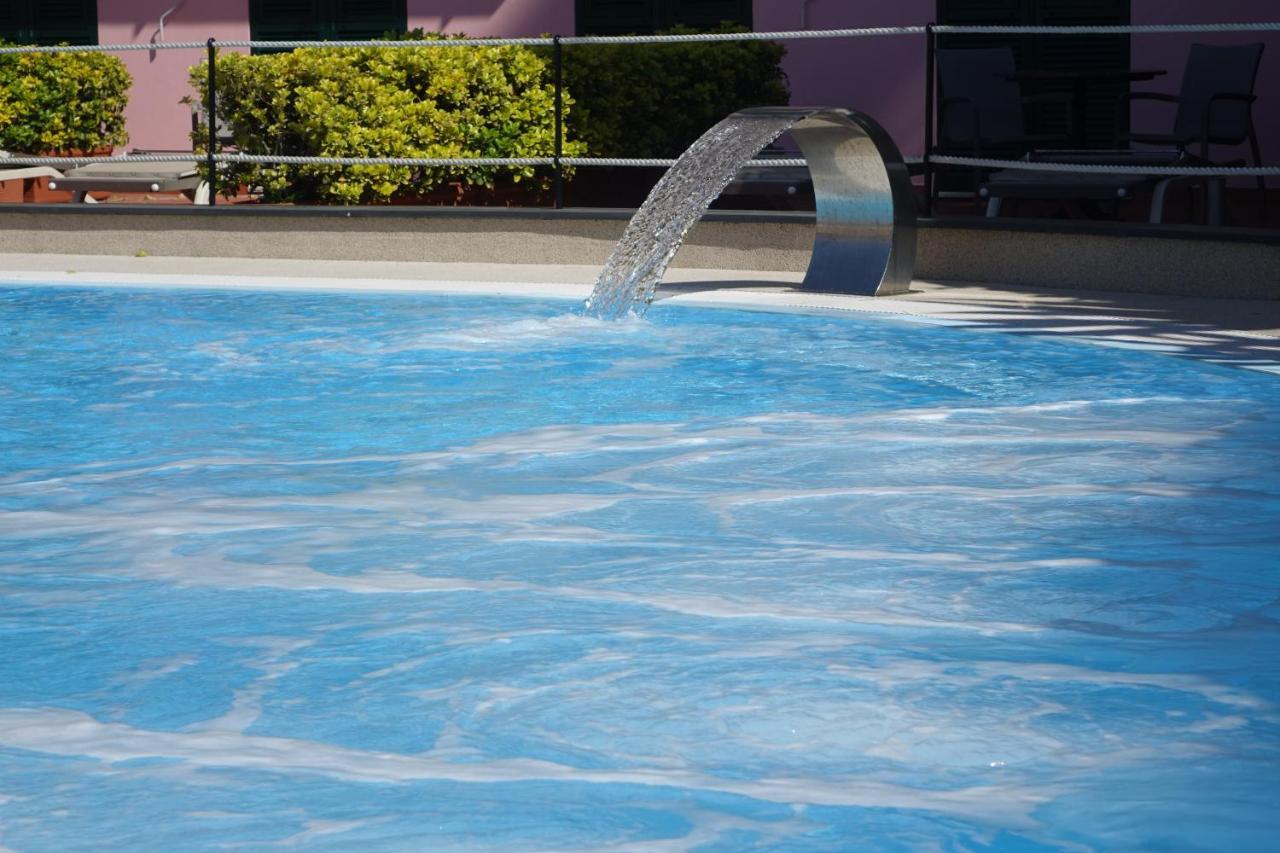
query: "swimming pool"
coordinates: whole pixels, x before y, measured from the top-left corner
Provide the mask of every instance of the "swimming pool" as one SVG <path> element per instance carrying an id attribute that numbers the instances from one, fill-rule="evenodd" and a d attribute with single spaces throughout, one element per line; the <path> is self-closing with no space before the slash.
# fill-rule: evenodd
<path id="1" fill-rule="evenodd" d="M 1273 377 L 1146 354 L 862 317 L 803 316 L 657 306 L 645 321 L 607 323 L 570 315 L 564 302 L 467 297 L 11 287 L 0 291 L 0 844 L 16 848 L 306 845 L 323 848 L 680 848 L 1161 847 L 1264 848 L 1271 840 L 1280 761 L 1280 631 L 1280 383 Z"/>

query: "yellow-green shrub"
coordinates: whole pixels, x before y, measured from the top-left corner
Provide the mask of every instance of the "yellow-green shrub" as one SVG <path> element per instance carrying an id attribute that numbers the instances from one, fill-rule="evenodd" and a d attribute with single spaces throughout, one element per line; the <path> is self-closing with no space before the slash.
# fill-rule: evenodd
<path id="1" fill-rule="evenodd" d="M 554 152 L 554 93 L 547 61 L 534 52 L 518 46 L 455 48 L 306 49 L 263 55 L 221 54 L 218 59 L 218 117 L 228 124 L 240 152 L 337 157 L 455 158 L 468 157 L 505 158 L 548 157 Z M 531 167 L 428 168 L 391 166 L 238 165 L 221 170 L 224 190 L 240 182 L 263 187 L 266 201 L 382 202 L 426 193 L 453 179 L 490 187 L 500 173 L 545 184 L 548 178 Z M 207 70 L 203 63 L 191 70 L 191 81 L 204 100 Z M 579 142 L 565 141 L 564 155 L 580 155 L 585 149 Z M 435 39 L 445 36 L 417 32 L 412 37 Z"/>
<path id="2" fill-rule="evenodd" d="M 728 41 L 707 43 L 576 45 L 564 47 L 564 74 L 567 85 L 574 91 L 578 107 L 568 126 L 576 138 L 583 139 L 595 157 L 677 157 L 706 130 L 732 112 L 748 107 L 786 105 L 791 97 L 781 63 L 787 48 L 774 41 Z M 679 27 L 665 32 L 690 34 L 690 28 Z M 742 31 L 740 27 L 725 25 L 718 32 Z"/>
<path id="3" fill-rule="evenodd" d="M 0 149 L 26 153 L 87 153 L 126 142 L 124 112 L 132 80 L 119 57 L 93 51 L 0 55 Z"/>

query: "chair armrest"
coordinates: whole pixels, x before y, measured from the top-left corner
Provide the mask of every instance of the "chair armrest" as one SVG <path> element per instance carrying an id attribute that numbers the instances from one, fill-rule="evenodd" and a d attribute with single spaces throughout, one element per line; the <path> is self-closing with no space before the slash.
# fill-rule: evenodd
<path id="1" fill-rule="evenodd" d="M 1257 100 L 1257 96 L 1253 94 L 1243 93 L 1215 93 L 1209 99 L 1210 104 L 1216 101 L 1236 101 L 1251 104 Z"/>
<path id="2" fill-rule="evenodd" d="M 1131 92 L 1125 93 L 1120 96 L 1120 101 L 1143 100 L 1148 100 L 1171 103 L 1179 103 L 1180 99 L 1177 95 L 1155 92 L 1143 92 Z"/>
<path id="3" fill-rule="evenodd" d="M 1157 92 L 1140 92 L 1124 92 L 1118 99 L 1114 132 L 1115 145 L 1119 148 L 1121 143 L 1128 140 L 1129 136 L 1122 131 L 1122 124 L 1129 116 L 1129 108 L 1133 100 L 1142 100 L 1176 104 L 1180 103 L 1180 98 L 1175 95 Z"/>

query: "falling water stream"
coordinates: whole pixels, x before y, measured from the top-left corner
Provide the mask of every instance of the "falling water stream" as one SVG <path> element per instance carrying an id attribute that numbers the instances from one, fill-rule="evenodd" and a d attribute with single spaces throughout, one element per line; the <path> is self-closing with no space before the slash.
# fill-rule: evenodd
<path id="1" fill-rule="evenodd" d="M 736 113 L 717 124 L 696 141 L 665 174 L 632 219 L 597 280 L 584 308 L 589 315 L 607 319 L 618 319 L 630 313 L 643 316 L 666 269 L 683 242 L 689 230 L 747 162 L 801 119 L 803 115 L 750 114 Z"/>

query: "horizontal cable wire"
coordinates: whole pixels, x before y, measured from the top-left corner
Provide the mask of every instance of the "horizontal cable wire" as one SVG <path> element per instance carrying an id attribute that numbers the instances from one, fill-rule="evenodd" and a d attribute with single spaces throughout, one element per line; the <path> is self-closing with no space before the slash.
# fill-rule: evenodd
<path id="1" fill-rule="evenodd" d="M 500 167 L 555 166 L 555 157 L 527 158 L 402 158 L 380 157 L 340 157 L 231 153 L 217 153 L 213 159 L 221 163 L 354 166 L 369 165 L 441 167 Z M 119 164 L 140 163 L 206 162 L 208 158 L 204 153 L 185 154 L 136 154 L 101 157 L 61 157 L 16 155 L 0 156 L 0 165 L 71 167 L 95 163 Z M 677 160 L 668 158 L 611 158 L 565 157 L 560 159 L 561 164 L 569 166 L 630 167 L 671 167 Z M 749 166 L 806 167 L 805 159 L 772 158 L 749 161 Z M 4 171 L 0 167 L 0 180 Z"/>
<path id="2" fill-rule="evenodd" d="M 406 158 L 376 157 L 324 157 L 292 155 L 221 153 L 212 155 L 215 162 L 226 163 L 353 166 L 374 165 L 436 167 L 504 167 L 551 166 L 556 163 L 553 157 L 531 158 Z M 98 163 L 108 164 L 206 162 L 208 158 L 204 153 L 185 154 L 141 154 L 101 157 L 62 157 L 12 156 L 0 157 L 0 180 L 3 179 L 3 165 L 70 167 Z"/>
<path id="3" fill-rule="evenodd" d="M 218 47 L 267 49 L 282 50 L 300 48 L 391 48 L 420 49 L 460 47 L 552 46 L 556 41 L 550 37 L 525 37 L 521 38 L 458 38 L 407 40 L 280 40 L 276 41 L 244 40 L 216 41 Z"/>
<path id="4" fill-rule="evenodd" d="M 924 34 L 928 28 L 921 25 L 912 26 L 757 32 L 701 33 L 651 35 L 575 36 L 559 38 L 561 45 L 655 44 L 902 36 Z M 1120 26 L 995 26 L 933 25 L 936 34 L 1021 34 L 1090 35 L 1261 32 L 1280 31 L 1280 22 L 1237 22 L 1229 23 L 1124 25 Z M 215 47 L 278 50 L 300 48 L 396 48 L 419 49 L 462 47 L 553 46 L 557 41 L 550 37 L 524 37 L 520 38 L 452 38 L 417 40 L 340 40 L 326 41 L 304 40 L 237 40 L 215 41 Z M 207 41 L 83 45 L 0 46 L 0 55 L 35 53 L 81 52 L 111 52 L 207 49 Z"/>
<path id="5" fill-rule="evenodd" d="M 951 165 L 987 169 L 1005 169 L 1062 173 L 1205 177 L 1268 176 L 1280 175 L 1280 166 L 1198 166 L 1065 163 L 935 155 L 928 158 L 929 163 L 935 165 Z"/>
<path id="6" fill-rule="evenodd" d="M 0 55 L 48 53 L 79 52 L 93 53 L 98 52 L 121 52 L 147 50 L 182 49 L 206 49 L 206 42 L 158 42 L 150 43 L 99 44 L 93 45 L 46 45 L 6 46 L 0 47 Z"/>
<path id="7" fill-rule="evenodd" d="M 561 163 L 568 166 L 629 167 L 669 167 L 677 163 L 676 159 L 670 158 L 602 158 L 580 157 L 565 157 L 560 159 Z M 754 167 L 766 166 L 771 167 L 807 167 L 807 162 L 803 159 L 770 158 L 750 161 L 743 165 Z"/>
<path id="8" fill-rule="evenodd" d="M 1280 176 L 1280 166 L 1192 166 L 1064 163 L 935 155 L 927 159 L 931 165 L 949 165 L 978 168 L 1092 174 L 1164 175 L 1197 177 Z M 218 163 L 343 166 L 490 167 L 547 167 L 556 165 L 555 157 L 525 158 L 403 158 L 381 157 L 331 157 L 265 154 L 221 153 L 212 157 Z M 70 167 L 96 163 L 118 164 L 139 163 L 207 162 L 207 155 L 197 154 L 141 154 L 105 157 L 54 157 L 16 156 L 0 157 L 0 165 Z M 559 160 L 562 165 L 582 167 L 671 167 L 677 160 L 668 158 L 610 158 L 566 157 Z M 743 166 L 795 168 L 806 167 L 807 161 L 797 158 L 772 158 L 750 160 Z M 904 162 L 914 165 L 925 161 L 920 158 L 905 158 Z"/>
<path id="9" fill-rule="evenodd" d="M 1054 26 L 1030 25 L 936 25 L 932 28 L 936 34 L 976 34 L 1081 35 L 1146 34 L 1264 32 L 1280 30 L 1280 22 L 1234 22 L 1228 23 L 1174 24 Z"/>
<path id="10" fill-rule="evenodd" d="M 462 167 L 505 166 L 509 167 L 552 166 L 555 162 L 553 157 L 531 158 L 419 158 L 329 157 L 232 153 L 214 155 L 215 161 L 228 163 L 355 166 L 369 165 L 437 167 Z M 206 155 L 197 159 L 207 159 Z"/>
<path id="11" fill-rule="evenodd" d="M 699 33 L 651 35 L 584 36 L 563 37 L 559 40 L 564 45 L 669 44 L 674 43 L 811 39 L 822 38 L 847 38 L 910 35 L 920 35 L 926 32 L 926 26 L 887 27 L 759 32 Z"/>

